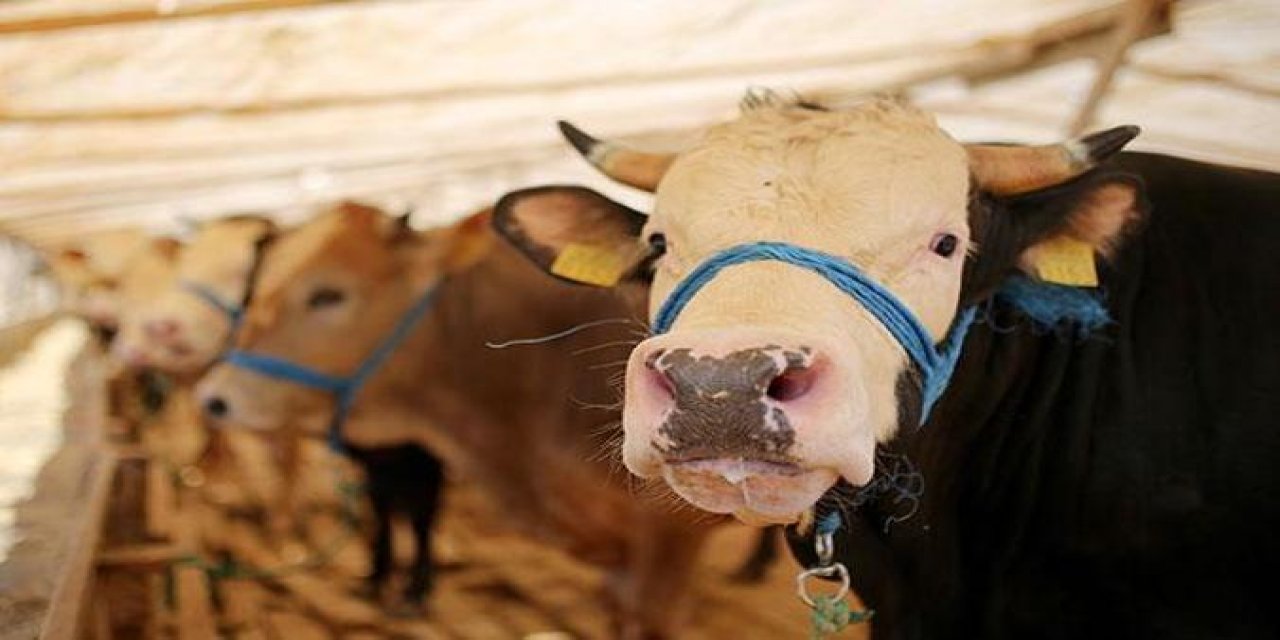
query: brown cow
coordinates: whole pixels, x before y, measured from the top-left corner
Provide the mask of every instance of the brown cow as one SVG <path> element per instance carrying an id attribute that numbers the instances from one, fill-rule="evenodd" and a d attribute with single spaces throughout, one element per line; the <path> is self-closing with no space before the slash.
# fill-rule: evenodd
<path id="1" fill-rule="evenodd" d="M 434 290 L 433 309 L 361 391 L 342 428 L 342 438 L 354 449 L 413 442 L 447 454 L 481 483 L 513 524 L 608 570 L 607 594 L 616 611 L 620 637 L 672 637 L 686 618 L 689 572 L 712 524 L 703 516 L 673 510 L 670 503 L 638 499 L 607 453 L 618 439 L 616 393 L 602 367 L 615 366 L 635 339 L 626 306 L 610 293 L 568 286 L 546 278 L 489 230 L 489 213 L 480 213 L 450 228 L 415 232 L 373 208 L 346 203 L 282 238 L 269 251 L 237 348 L 292 361 L 328 375 L 350 374 L 425 291 Z M 201 385 L 202 400 L 222 422 L 269 430 L 299 419 L 319 432 L 332 416 L 333 400 L 326 394 L 225 364 L 217 366 Z M 485 342 L 547 335 L 597 320 L 610 323 L 555 341 L 496 350 Z"/>
<path id="2" fill-rule="evenodd" d="M 118 325 L 120 308 L 117 291 L 122 277 L 132 258 L 147 245 L 150 239 L 141 229 L 128 228 L 93 232 L 78 240 L 64 244 L 44 253 L 44 259 L 60 288 L 63 308 L 86 321 L 105 344 L 112 337 Z"/>
<path id="3" fill-rule="evenodd" d="M 199 224 L 178 256 L 171 273 L 162 281 L 154 281 L 145 299 L 133 299 L 120 316 L 120 337 L 113 350 L 131 366 L 159 372 L 174 384 L 169 390 L 165 418 L 154 422 L 161 424 L 172 422 L 190 426 L 198 424 L 198 412 L 186 412 L 193 382 L 225 349 L 249 283 L 259 244 L 278 232 L 275 223 L 263 216 L 242 214 L 213 219 Z M 232 455 L 224 462 L 235 462 L 234 474 L 241 479 L 253 502 L 264 508 L 275 540 L 283 542 L 294 527 L 302 485 L 303 452 L 297 439 L 286 432 L 266 441 L 251 434 L 223 434 L 225 450 Z M 184 455 L 174 464 L 191 462 L 194 456 Z M 222 457 L 215 455 L 205 461 L 215 465 Z M 275 464 L 261 464 L 273 456 Z"/>

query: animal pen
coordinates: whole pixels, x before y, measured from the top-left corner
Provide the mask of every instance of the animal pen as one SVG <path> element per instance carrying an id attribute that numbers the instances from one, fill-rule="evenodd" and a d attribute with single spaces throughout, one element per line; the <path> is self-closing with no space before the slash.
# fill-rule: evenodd
<path id="1" fill-rule="evenodd" d="M 646 149 L 684 149 L 708 126 L 732 116 L 744 94 L 775 92 L 838 107 L 879 94 L 893 94 L 928 109 L 960 141 L 1042 142 L 1131 122 L 1144 127 L 1133 147 L 1237 166 L 1280 170 L 1280 4 L 1263 0 L 989 0 L 886 2 L 713 0 L 701 2 L 343 0 L 11 0 L 0 4 L 0 547 L 0 638 L 289 638 L 605 638 L 616 631 L 599 593 L 610 577 L 550 538 L 509 523 L 510 506 L 485 493 L 466 471 L 450 470 L 434 547 L 435 585 L 422 610 L 387 607 L 360 590 L 370 565 L 370 517 L 360 467 L 309 436 L 286 444 L 261 434 L 210 430 L 180 381 L 120 364 L 85 322 L 66 311 L 67 295 L 47 257 L 113 230 L 132 227 L 181 240 L 203 222 L 252 211 L 291 226 L 338 200 L 357 200 L 393 212 L 410 211 L 419 230 L 453 222 L 513 190 L 539 184 L 585 184 L 645 211 L 652 200 L 598 176 L 561 139 L 554 122 L 565 118 Z M 682 638 L 801 638 L 812 633 L 811 611 L 795 596 L 799 566 L 775 539 L 777 558 L 758 576 L 734 575 L 761 543 L 754 529 L 730 523 L 716 529 L 693 569 Z M 409 563 L 410 532 L 397 528 L 394 535 L 399 563 Z M 852 625 L 834 637 L 867 637 L 866 625 Z"/>

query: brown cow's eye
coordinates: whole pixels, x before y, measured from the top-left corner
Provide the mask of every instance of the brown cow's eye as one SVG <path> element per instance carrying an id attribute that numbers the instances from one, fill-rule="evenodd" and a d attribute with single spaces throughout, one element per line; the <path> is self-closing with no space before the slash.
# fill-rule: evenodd
<path id="1" fill-rule="evenodd" d="M 956 235 L 948 233 L 936 235 L 931 243 L 930 248 L 935 254 L 945 258 L 951 257 L 955 252 L 958 247 L 959 242 Z"/>
<path id="2" fill-rule="evenodd" d="M 337 289 L 329 287 L 321 287 L 312 292 L 308 299 L 307 304 L 308 308 L 313 310 L 335 305 L 341 302 L 345 299 L 345 294 L 341 291 Z"/>

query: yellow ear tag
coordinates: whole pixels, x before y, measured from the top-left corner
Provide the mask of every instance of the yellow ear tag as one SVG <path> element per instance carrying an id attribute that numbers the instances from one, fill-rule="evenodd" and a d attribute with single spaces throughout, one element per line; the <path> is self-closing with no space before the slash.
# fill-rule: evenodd
<path id="1" fill-rule="evenodd" d="M 570 243 L 559 253 L 551 267 L 551 273 L 574 281 L 601 286 L 614 286 L 619 280 L 627 267 L 624 257 L 612 250 L 592 245 Z"/>
<path id="2" fill-rule="evenodd" d="M 1060 236 L 1040 244 L 1035 249 L 1035 265 L 1038 277 L 1043 281 L 1070 286 L 1087 287 L 1095 287 L 1099 284 L 1093 247 L 1089 244 L 1066 236 Z"/>

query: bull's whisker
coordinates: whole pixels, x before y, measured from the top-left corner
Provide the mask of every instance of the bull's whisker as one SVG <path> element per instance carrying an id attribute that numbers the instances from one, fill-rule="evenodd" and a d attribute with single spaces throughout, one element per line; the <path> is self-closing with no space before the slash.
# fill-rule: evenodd
<path id="1" fill-rule="evenodd" d="M 582 355 L 588 353 L 609 348 L 623 346 L 634 347 L 640 342 L 636 340 L 620 340 L 607 342 L 597 345 L 580 349 L 573 352 L 574 356 Z"/>
<path id="2" fill-rule="evenodd" d="M 486 347 L 493 349 L 503 349 L 515 346 L 544 344 L 568 337 L 587 329 L 612 324 L 625 324 L 635 322 L 629 318 L 609 318 L 578 324 L 558 332 L 543 336 L 513 339 L 501 342 L 485 342 Z"/>

